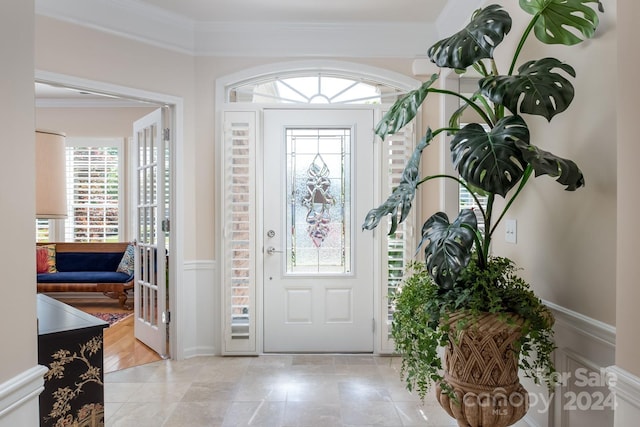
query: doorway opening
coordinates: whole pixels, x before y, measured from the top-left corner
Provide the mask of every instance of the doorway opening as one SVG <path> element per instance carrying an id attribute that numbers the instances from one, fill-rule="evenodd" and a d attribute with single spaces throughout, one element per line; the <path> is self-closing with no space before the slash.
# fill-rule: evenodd
<path id="1" fill-rule="evenodd" d="M 171 96 L 45 72 L 36 72 L 36 120 L 41 126 L 60 128 L 74 136 L 91 137 L 92 130 L 103 135 L 110 126 L 117 129 L 116 133 L 123 142 L 125 158 L 117 177 L 126 182 L 126 200 L 121 217 L 122 232 L 118 235 L 121 241 L 138 242 L 141 228 L 147 229 L 156 228 L 159 233 L 167 238 L 159 252 L 166 254 L 165 262 L 155 264 L 153 274 L 162 278 L 167 297 L 166 309 L 153 315 L 156 325 L 162 332 L 164 346 L 162 350 L 153 352 L 153 357 L 132 346 L 118 349 L 122 355 L 129 353 L 129 360 L 113 364 L 113 370 L 166 357 L 180 358 L 182 351 L 177 344 L 179 303 L 175 290 L 182 274 L 181 261 L 182 241 L 179 237 L 181 211 L 176 208 L 176 181 L 180 181 L 179 162 L 175 159 L 182 154 L 180 146 L 182 134 L 182 100 Z M 157 208 L 147 210 L 147 222 L 140 218 L 140 207 L 149 206 L 149 200 L 141 200 L 140 196 L 146 193 L 140 189 L 148 189 L 148 183 L 140 180 L 140 158 L 154 149 L 154 145 L 147 144 L 142 151 L 136 141 L 134 130 L 134 121 L 157 109 L 164 109 L 166 125 L 160 129 L 161 138 L 170 137 L 166 142 L 171 149 L 163 150 L 166 155 L 165 168 L 162 172 L 164 197 L 160 215 Z M 84 306 L 94 311 L 100 309 L 118 314 L 128 310 L 135 313 L 131 318 L 120 321 L 113 326 L 122 329 L 118 334 L 129 335 L 116 346 L 128 343 L 139 345 L 140 341 L 134 338 L 134 321 L 140 317 L 140 296 L 131 294 L 129 301 L 135 302 L 129 307 L 108 306 L 112 300 L 107 301 L 95 298 L 99 294 L 57 294 L 51 296 L 60 298 L 72 305 L 82 306 L 81 301 L 88 299 Z M 155 221 L 160 216 L 173 219 L 173 230 L 167 227 L 168 221 Z M 173 320 L 169 322 L 169 309 L 173 311 Z M 81 112 L 88 112 L 82 124 Z M 101 122 L 93 121 L 92 115 L 101 118 Z M 128 128 L 122 131 L 123 122 L 128 122 Z M 147 313 L 151 312 L 151 304 L 146 304 Z M 111 351 L 105 347 L 105 356 Z M 109 343 L 105 333 L 105 346 Z M 105 362 L 105 370 L 110 370 Z M 141 280 L 136 276 L 135 283 Z"/>

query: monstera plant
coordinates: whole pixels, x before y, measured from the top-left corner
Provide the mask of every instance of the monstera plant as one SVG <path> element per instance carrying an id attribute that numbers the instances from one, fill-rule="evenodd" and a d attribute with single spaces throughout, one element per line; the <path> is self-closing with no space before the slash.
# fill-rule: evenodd
<path id="1" fill-rule="evenodd" d="M 414 119 L 426 98 L 431 94 L 457 97 L 462 105 L 451 117 L 446 128 L 428 129 L 406 165 L 401 182 L 384 203 L 369 212 L 363 224 L 364 229 L 375 229 L 383 217 L 390 215 L 390 235 L 408 217 L 418 187 L 431 179 L 449 179 L 457 182 L 469 192 L 476 202 L 475 209 L 463 209 L 453 221 L 443 212 L 435 213 L 423 223 L 420 245 L 425 255 L 424 269 L 409 281 L 409 285 L 429 286 L 428 301 L 397 299 L 399 313 L 410 304 L 426 326 L 401 324 L 417 316 L 399 316 L 394 322 L 392 329 L 398 351 L 404 356 L 403 369 L 410 383 L 422 390 L 434 380 L 447 395 L 441 401 L 451 398 L 451 412 L 460 422 L 459 413 L 465 411 L 465 393 L 454 380 L 446 382 L 454 373 L 439 374 L 434 370 L 422 372 L 420 360 L 426 353 L 418 340 L 426 336 L 434 342 L 455 332 L 457 342 L 464 329 L 448 321 L 455 311 L 473 311 L 476 317 L 467 324 L 478 323 L 483 311 L 500 312 L 508 325 L 517 324 L 522 336 L 516 339 L 509 348 L 527 354 L 532 348 L 538 351 L 536 368 L 553 369 L 550 353 L 553 349 L 550 341 L 552 318 L 523 282 L 514 275 L 512 262 L 490 256 L 491 241 L 499 223 L 532 178 L 547 175 L 572 192 L 585 184 L 582 172 L 573 161 L 559 157 L 534 145 L 524 116 L 537 115 L 550 121 L 569 107 L 574 97 L 574 88 L 570 80 L 576 76 L 574 68 L 558 59 L 550 57 L 523 61 L 520 57 L 526 43 L 535 39 L 546 44 L 575 45 L 593 36 L 599 23 L 597 11 L 604 12 L 601 0 L 519 0 L 520 9 L 532 16 L 515 48 L 506 73 L 501 73 L 493 55 L 511 30 L 512 18 L 500 5 L 490 5 L 474 12 L 468 25 L 452 36 L 439 41 L 428 49 L 428 57 L 441 69 L 452 69 L 460 74 L 472 68 L 480 77 L 477 90 L 469 96 L 439 88 L 436 84 L 441 74 L 435 74 L 418 88 L 399 99 L 376 126 L 375 133 L 382 139 L 397 132 Z M 450 135 L 451 160 L 458 175 L 420 176 L 420 161 L 424 151 L 437 136 L 444 132 Z M 483 416 L 476 400 L 466 411 L 487 419 L 483 422 L 464 420 L 471 425 L 510 425 L 519 414 L 511 413 L 497 421 L 489 409 Z M 481 122 L 460 126 L 461 115 L 467 109 L 473 109 Z M 498 377 L 509 361 L 499 366 L 482 366 L 476 376 L 486 375 L 483 369 L 493 370 L 487 376 Z M 461 362 L 470 357 L 462 353 L 458 356 L 453 351 L 447 357 Z M 522 367 L 533 367 L 527 361 L 516 361 Z M 483 225 L 479 228 L 476 213 L 483 218 Z M 486 386 L 499 384 L 490 382 Z"/>

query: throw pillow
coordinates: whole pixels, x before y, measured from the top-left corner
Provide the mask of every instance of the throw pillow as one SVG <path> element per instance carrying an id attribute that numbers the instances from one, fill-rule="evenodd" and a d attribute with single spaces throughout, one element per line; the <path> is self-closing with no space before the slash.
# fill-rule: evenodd
<path id="1" fill-rule="evenodd" d="M 36 249 L 37 273 L 53 273 L 57 272 L 56 263 L 56 244 L 49 244 L 47 245 L 38 245 Z"/>
<path id="2" fill-rule="evenodd" d="M 43 273 L 47 273 L 49 268 L 48 263 L 48 252 L 46 247 L 38 246 L 36 248 L 36 265 L 38 274 Z"/>
<path id="3" fill-rule="evenodd" d="M 134 250 L 135 250 L 133 245 L 129 244 L 126 249 L 116 271 L 124 273 L 131 275 L 134 273 L 134 265 L 135 255 Z"/>

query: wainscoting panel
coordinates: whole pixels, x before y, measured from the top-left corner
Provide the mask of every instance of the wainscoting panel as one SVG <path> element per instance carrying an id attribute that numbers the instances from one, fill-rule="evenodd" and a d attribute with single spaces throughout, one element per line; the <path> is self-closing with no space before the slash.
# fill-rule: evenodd
<path id="1" fill-rule="evenodd" d="M 4 427 L 25 426 L 34 426 L 39 424 L 39 395 L 44 389 L 44 381 L 43 377 L 48 369 L 42 365 L 38 365 L 8 380 L 0 385 L 0 426 Z"/>
<path id="2" fill-rule="evenodd" d="M 614 427 L 614 409 L 615 400 L 607 385 L 608 372 L 606 368 L 613 364 L 615 359 L 615 327 L 549 302 L 545 302 L 555 316 L 555 339 L 557 347 L 554 360 L 560 385 L 556 388 L 551 399 L 545 388 L 536 385 L 530 380 L 525 379 L 523 383 L 531 395 L 532 406 L 523 421 L 516 426 L 543 427 Z"/>
<path id="3" fill-rule="evenodd" d="M 216 263 L 215 261 L 186 261 L 184 265 L 184 274 L 182 286 L 180 292 L 184 302 L 180 328 L 183 335 L 182 340 L 184 347 L 184 358 L 220 354 L 220 306 L 220 292 Z"/>

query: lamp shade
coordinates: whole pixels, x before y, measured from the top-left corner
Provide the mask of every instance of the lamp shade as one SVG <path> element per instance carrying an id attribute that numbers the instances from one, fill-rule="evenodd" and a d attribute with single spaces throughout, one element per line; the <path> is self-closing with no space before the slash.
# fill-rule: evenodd
<path id="1" fill-rule="evenodd" d="M 65 134 L 40 130 L 36 130 L 36 218 L 41 218 L 45 219 L 67 218 L 66 182 Z"/>

